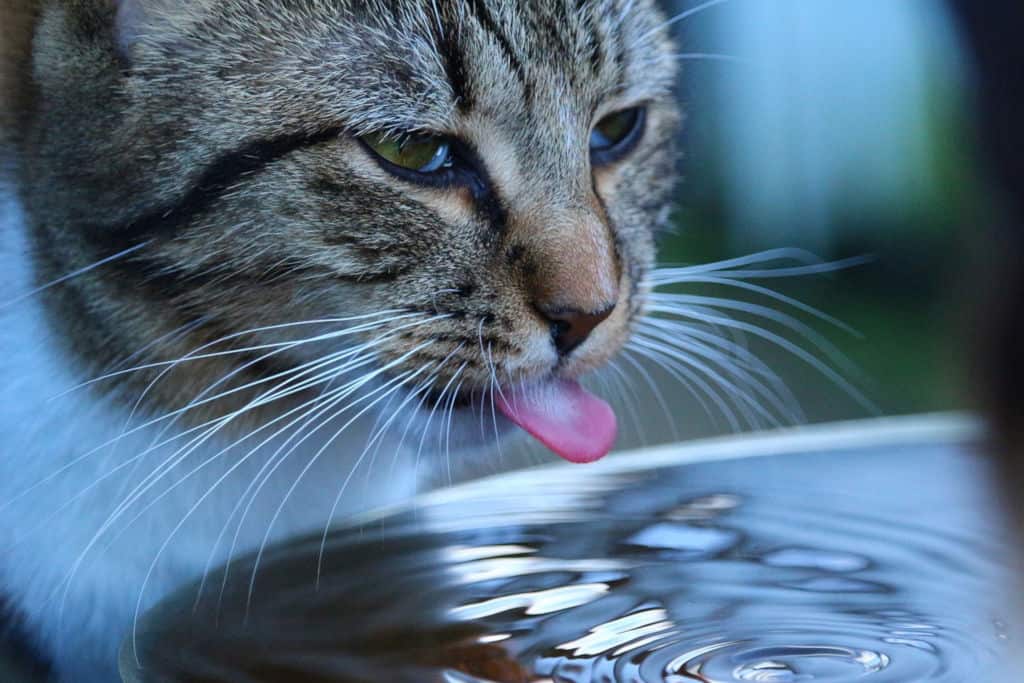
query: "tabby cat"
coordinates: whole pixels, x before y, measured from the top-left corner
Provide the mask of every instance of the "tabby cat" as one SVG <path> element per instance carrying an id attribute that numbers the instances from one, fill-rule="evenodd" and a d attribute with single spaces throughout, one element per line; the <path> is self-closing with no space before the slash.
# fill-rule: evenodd
<path id="1" fill-rule="evenodd" d="M 140 610 L 228 557 L 292 534 L 323 529 L 328 519 L 412 493 L 420 471 L 484 452 L 511 433 L 526 431 L 569 460 L 588 462 L 606 453 L 616 436 L 609 406 L 577 384 L 578 377 L 606 363 L 627 342 L 644 308 L 656 232 L 667 219 L 675 167 L 674 142 L 681 117 L 671 95 L 677 71 L 666 19 L 651 0 L 187 0 L 4 0 L 4 134 L 11 142 L 0 259 L 0 595 L 62 681 L 116 681 L 116 651 Z"/>

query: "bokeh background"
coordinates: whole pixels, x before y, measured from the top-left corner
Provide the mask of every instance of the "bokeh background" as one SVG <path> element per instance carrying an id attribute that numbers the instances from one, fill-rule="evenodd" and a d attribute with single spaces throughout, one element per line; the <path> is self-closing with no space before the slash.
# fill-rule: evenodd
<path id="1" fill-rule="evenodd" d="M 865 255 L 870 261 L 823 276 L 775 279 L 761 283 L 839 319 L 858 332 L 851 334 L 791 308 L 787 310 L 829 339 L 855 366 L 847 369 L 822 357 L 871 402 L 870 407 L 790 353 L 752 337 L 745 341 L 794 391 L 809 422 L 970 408 L 975 401 L 969 386 L 976 266 L 971 230 L 987 223 L 980 167 L 970 120 L 968 66 L 946 6 L 933 0 L 876 2 L 793 0 L 665 1 L 678 38 L 682 71 L 680 90 L 686 109 L 683 171 L 672 233 L 663 238 L 660 253 L 663 264 L 705 263 L 781 247 L 803 248 L 828 261 Z M 619 389 L 625 446 L 735 431 L 735 425 L 703 409 L 669 373 L 649 368 L 674 417 L 669 421 L 645 380 L 632 373 L 632 389 Z M 727 296 L 779 307 L 763 298 L 737 296 L 737 292 L 692 285 L 675 291 L 711 296 Z M 760 324 L 812 351 L 813 347 L 786 328 L 740 314 L 736 318 Z"/>

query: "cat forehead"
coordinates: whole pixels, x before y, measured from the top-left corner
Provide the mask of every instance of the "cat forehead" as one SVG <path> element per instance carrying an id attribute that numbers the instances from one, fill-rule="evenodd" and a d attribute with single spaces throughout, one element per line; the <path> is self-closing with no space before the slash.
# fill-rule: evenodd
<path id="1" fill-rule="evenodd" d="M 543 107 L 554 103 L 559 111 L 576 102 L 623 95 L 630 88 L 658 89 L 666 84 L 657 78 L 659 64 L 663 75 L 670 76 L 672 69 L 665 62 L 660 34 L 660 17 L 645 0 L 412 0 L 384 3 L 391 11 L 374 12 L 372 7 L 357 14 L 363 24 L 393 46 L 398 46 L 405 59 L 399 66 L 392 59 L 377 63 L 392 67 L 386 75 L 400 82 L 416 79 L 435 92 L 443 90 L 460 109 L 489 108 L 496 114 L 506 111 L 510 101 Z M 380 60 L 380 50 L 369 50 L 370 61 Z"/>
<path id="2" fill-rule="evenodd" d="M 317 109 L 357 130 L 447 129 L 467 111 L 498 117 L 522 117 L 528 113 L 543 119 L 589 116 L 597 103 L 615 99 L 639 101 L 663 95 L 674 82 L 674 66 L 666 56 L 661 17 L 647 0 L 362 0 L 347 2 L 312 0 L 301 2 L 235 0 L 207 5 L 207 11 L 189 10 L 185 40 L 194 42 L 194 50 L 212 50 L 224 73 L 245 77 L 255 71 L 278 92 L 303 90 L 319 94 Z M 155 51 L 147 67 L 159 70 L 164 50 Z M 180 52 L 181 33 L 164 44 Z"/>

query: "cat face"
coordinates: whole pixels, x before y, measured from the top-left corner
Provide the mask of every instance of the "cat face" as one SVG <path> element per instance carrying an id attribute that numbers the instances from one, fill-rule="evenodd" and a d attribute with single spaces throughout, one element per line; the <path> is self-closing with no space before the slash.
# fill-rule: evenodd
<path id="1" fill-rule="evenodd" d="M 400 387 L 391 399 L 427 414 L 440 403 L 455 409 L 455 423 L 497 389 L 576 378 L 608 361 L 624 344 L 644 304 L 643 280 L 654 259 L 653 235 L 665 218 L 674 175 L 673 141 L 680 117 L 671 95 L 676 72 L 662 17 L 649 0 L 450 0 L 333 1 L 237 0 L 211 2 L 125 1 L 54 3 L 45 10 L 35 50 L 36 103 L 23 153 L 24 194 L 38 244 L 41 281 L 118 253 L 124 255 L 58 289 L 52 305 L 83 361 L 98 368 L 140 351 L 165 362 L 209 349 L 157 382 L 147 399 L 173 408 L 230 374 L 221 388 L 282 379 L 259 387 L 290 386 L 280 405 L 345 378 L 373 376 L 361 389 Z M 191 411 L 201 418 L 251 404 L 253 392 L 242 390 Z M 478 434 L 478 417 L 467 417 L 466 434 Z"/>

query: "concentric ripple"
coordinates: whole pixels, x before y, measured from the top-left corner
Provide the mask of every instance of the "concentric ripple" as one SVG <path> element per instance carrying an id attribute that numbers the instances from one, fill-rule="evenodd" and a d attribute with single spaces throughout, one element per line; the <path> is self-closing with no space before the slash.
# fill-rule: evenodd
<path id="1" fill-rule="evenodd" d="M 830 646 L 797 646 L 749 647 L 749 643 L 727 643 L 683 654 L 673 661 L 665 673 L 666 681 L 683 680 L 782 682 L 812 680 L 848 680 L 879 672 L 887 668 L 891 661 L 888 655 L 873 651 Z"/>
<path id="2" fill-rule="evenodd" d="M 510 475 L 428 497 L 413 509 L 332 534 L 321 559 L 319 536 L 291 544 L 264 558 L 250 593 L 251 563 L 207 580 L 202 595 L 193 588 L 155 611 L 141 628 L 138 653 L 127 647 L 122 660 L 131 681 L 362 681 L 472 683 L 728 683 L 733 682 L 1002 683 L 999 666 L 1014 641 L 1006 624 L 1004 538 L 991 504 L 982 463 L 964 445 L 900 443 L 840 452 L 817 449 L 753 459 L 650 467 L 641 461 L 587 468 L 553 468 Z"/>

